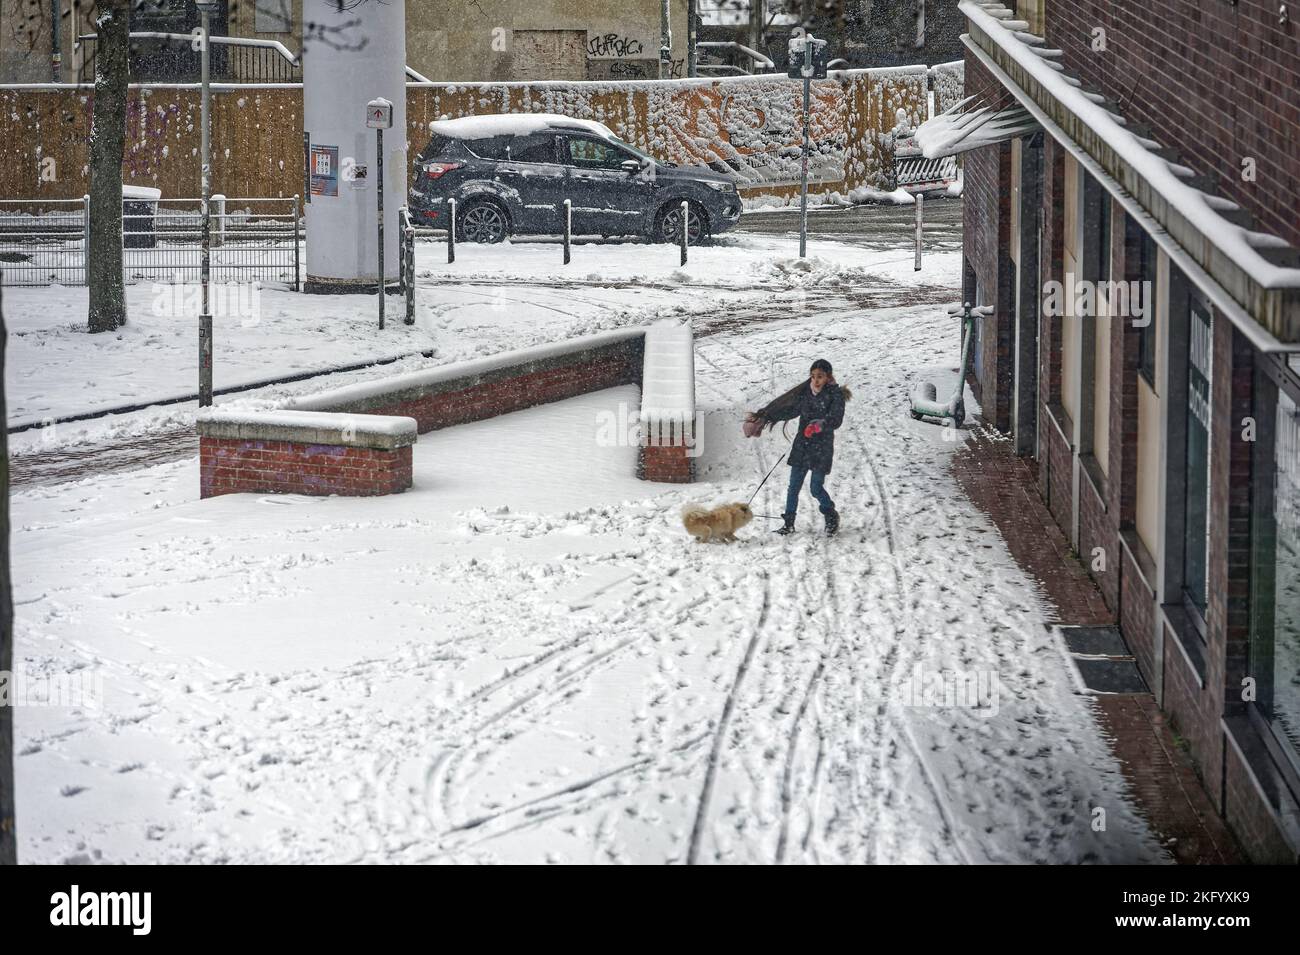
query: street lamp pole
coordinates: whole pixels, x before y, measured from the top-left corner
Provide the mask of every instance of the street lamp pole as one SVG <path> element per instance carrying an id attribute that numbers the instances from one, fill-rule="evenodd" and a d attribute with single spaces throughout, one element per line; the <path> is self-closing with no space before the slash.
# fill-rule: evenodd
<path id="1" fill-rule="evenodd" d="M 210 218 L 211 172 L 210 135 L 210 17 L 218 8 L 217 0 L 200 0 L 196 4 L 201 16 L 200 56 L 201 70 L 201 278 L 202 289 L 199 322 L 199 407 L 207 407 L 212 404 L 213 382 L 213 317 L 211 313 L 210 280 L 211 223 Z"/>

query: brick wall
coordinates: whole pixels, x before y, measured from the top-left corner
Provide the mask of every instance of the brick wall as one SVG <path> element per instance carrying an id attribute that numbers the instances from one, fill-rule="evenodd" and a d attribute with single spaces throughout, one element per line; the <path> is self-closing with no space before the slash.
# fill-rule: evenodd
<path id="1" fill-rule="evenodd" d="M 1295 149 L 1295 130 L 1300 127 L 1300 12 L 1292 6 L 1289 24 L 1278 24 L 1278 0 L 1215 0 L 1209 3 L 1192 0 L 1055 0 L 1045 5 L 1048 46 L 1064 49 L 1064 65 L 1089 88 L 1122 100 L 1121 112 L 1133 123 L 1148 126 L 1157 142 L 1177 149 L 1196 172 L 1209 176 L 1221 194 L 1229 197 L 1254 214 L 1259 227 L 1300 247 L 1300 152 Z M 1257 181 L 1243 182 L 1241 160 L 1249 156 L 1257 161 Z M 1098 26 L 1106 30 L 1106 51 L 1092 50 L 1093 29 Z"/>
<path id="2" fill-rule="evenodd" d="M 1144 679 L 1150 687 L 1158 687 L 1155 652 L 1155 592 L 1147 587 L 1132 556 L 1126 548 L 1121 547 L 1119 623 L 1125 642 L 1134 656 Z"/>
<path id="3" fill-rule="evenodd" d="M 1071 538 L 1073 518 L 1073 454 L 1070 444 L 1053 421 L 1053 412 L 1047 412 L 1045 417 L 1041 419 L 1043 442 L 1047 449 L 1048 461 L 1047 475 L 1048 489 L 1048 505 L 1054 519 L 1067 538 Z M 1068 421 L 1061 420 L 1061 428 L 1069 429 Z"/>
<path id="4" fill-rule="evenodd" d="M 1211 459 L 1210 492 L 1211 500 L 1209 582 L 1207 626 L 1218 647 L 1218 681 L 1214 686 L 1228 716 L 1243 712 L 1241 680 L 1246 676 L 1250 625 L 1251 513 L 1252 443 L 1242 439 L 1242 420 L 1253 413 L 1253 348 L 1217 309 L 1214 316 L 1214 378 L 1212 386 L 1215 413 Z"/>
<path id="5" fill-rule="evenodd" d="M 1254 784 L 1249 770 L 1236 748 L 1230 741 L 1225 750 L 1224 797 L 1223 813 L 1231 828 L 1245 846 L 1249 847 L 1251 857 L 1257 864 L 1294 865 L 1299 861 L 1295 848 L 1287 844 L 1259 791 Z"/>
<path id="6" fill-rule="evenodd" d="M 504 373 L 473 377 L 427 393 L 368 405 L 365 413 L 413 417 L 420 433 L 488 418 L 534 406 L 626 384 L 640 384 L 640 338 L 597 352 L 579 352 L 539 368 L 506 369 Z"/>
<path id="7" fill-rule="evenodd" d="M 1052 137 L 1045 137 L 1043 161 L 1043 233 L 1039 248 L 1041 281 L 1044 285 L 1050 281 L 1062 282 L 1064 278 L 1063 214 L 1064 206 L 1064 151 Z M 1051 422 L 1051 407 L 1060 405 L 1061 397 L 1061 365 L 1062 329 L 1059 317 L 1047 317 L 1039 308 L 1039 367 L 1038 372 L 1040 437 L 1047 445 L 1049 455 L 1053 454 L 1051 442 L 1059 439 Z M 1040 468 L 1039 475 L 1040 490 L 1053 506 L 1057 504 L 1061 476 L 1055 473 L 1055 463 L 1049 468 Z M 1064 493 L 1069 494 L 1069 475 L 1066 471 Z"/>
<path id="8" fill-rule="evenodd" d="M 691 483 L 694 479 L 694 459 L 687 456 L 687 448 L 683 445 L 644 445 L 639 449 L 638 468 L 638 477 L 644 480 L 669 483 Z"/>
<path id="9" fill-rule="evenodd" d="M 200 465 L 201 497 L 205 498 L 233 493 L 295 493 L 311 495 L 370 496 L 397 493 L 412 486 L 412 450 L 410 445 L 393 449 L 382 449 L 294 442 L 213 437 L 200 435 Z"/>
<path id="10" fill-rule="evenodd" d="M 1014 381 L 1013 343 L 1014 337 L 1012 272 L 1009 260 L 1011 153 L 1009 142 L 968 151 L 963 159 L 964 249 L 966 264 L 974 273 L 980 292 L 978 303 L 996 307 L 993 315 L 980 320 L 978 363 L 973 359 L 969 382 L 986 421 L 1003 431 L 1010 431 Z M 973 54 L 966 58 L 966 94 L 979 90 L 995 91 L 1001 88 Z"/>
<path id="11" fill-rule="evenodd" d="M 1217 707 L 1200 685 L 1196 672 L 1180 649 L 1178 636 L 1166 625 L 1164 635 L 1163 697 L 1160 702 L 1163 710 L 1169 714 L 1171 726 L 1186 742 L 1198 774 L 1216 808 L 1221 810 L 1222 764 L 1223 738 L 1219 728 Z"/>
<path id="12" fill-rule="evenodd" d="M 1135 327 L 1132 318 L 1115 318 L 1111 325 L 1108 493 L 1108 506 L 1112 513 L 1112 524 L 1118 529 L 1133 526 L 1136 516 L 1138 450 L 1138 363 L 1141 329 Z M 1141 279 L 1141 251 L 1142 231 L 1114 200 L 1107 198 L 1112 203 L 1111 274 L 1116 280 L 1136 281 Z M 1154 301 L 1146 301 L 1146 319 L 1153 320 Z"/>
<path id="13" fill-rule="evenodd" d="M 1120 551 L 1118 531 L 1113 525 L 1102 498 L 1089 475 L 1083 473 L 1080 480 L 1080 537 L 1078 551 L 1082 562 L 1101 591 L 1106 604 L 1114 619 L 1118 617 L 1119 595 Z M 1094 558 L 1094 549 L 1099 547 L 1102 551 L 1103 560 L 1099 562 Z"/>

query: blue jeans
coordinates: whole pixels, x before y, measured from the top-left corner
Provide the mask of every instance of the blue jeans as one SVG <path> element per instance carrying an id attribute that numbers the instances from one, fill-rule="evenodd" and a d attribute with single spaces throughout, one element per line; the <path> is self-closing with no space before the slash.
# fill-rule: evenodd
<path id="1" fill-rule="evenodd" d="M 804 467 L 792 467 L 786 501 L 785 514 L 792 516 L 796 514 L 797 510 L 799 494 L 809 469 Z M 813 470 L 810 485 L 810 493 L 818 502 L 821 513 L 826 514 L 834 509 L 834 503 L 824 488 L 825 472 Z"/>

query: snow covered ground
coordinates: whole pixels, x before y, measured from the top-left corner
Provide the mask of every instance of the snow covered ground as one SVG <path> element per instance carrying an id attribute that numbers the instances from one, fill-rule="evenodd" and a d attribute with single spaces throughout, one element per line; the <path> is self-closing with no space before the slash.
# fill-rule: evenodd
<path id="1" fill-rule="evenodd" d="M 767 319 L 717 326 L 697 343 L 697 396 L 704 432 L 699 484 L 687 487 L 636 482 L 632 446 L 601 446 L 608 416 L 636 403 L 635 388 L 616 389 L 420 437 L 411 492 L 374 501 L 238 495 L 199 502 L 195 460 L 19 492 L 12 501 L 18 668 L 51 675 L 78 668 L 103 678 L 100 707 L 16 710 L 19 848 L 23 861 L 316 862 L 1148 862 L 1168 860 L 1137 815 L 1032 583 L 1013 565 L 993 525 L 972 510 L 945 468 L 953 435 L 907 417 L 906 398 L 918 377 L 952 385 L 958 332 L 939 306 L 843 307 L 789 318 L 781 302 L 815 274 L 818 290 L 866 265 L 827 253 L 811 271 L 785 261 L 693 257 L 687 283 L 649 249 L 599 246 L 576 251 L 579 276 L 586 256 L 646 277 L 647 288 L 604 297 L 611 273 L 593 266 L 591 289 L 556 288 L 554 303 L 586 296 L 611 307 L 548 320 L 545 275 L 559 275 L 558 249 L 512 247 L 484 253 L 538 278 L 535 289 L 485 289 L 486 304 L 430 305 L 422 326 L 448 357 L 454 340 L 517 343 L 629 321 L 616 307 L 702 314 L 749 294 L 774 303 Z M 844 515 L 841 537 L 827 541 L 805 492 L 798 536 L 779 539 L 759 520 L 732 546 L 694 544 L 677 520 L 683 503 L 744 500 L 785 446 L 779 435 L 744 441 L 741 414 L 791 384 L 824 354 L 853 393 L 828 487 Z M 979 698 L 918 699 L 910 689 L 934 675 L 970 675 Z M 754 503 L 759 514 L 779 513 L 786 469 L 781 466 Z M 458 263 L 461 286 L 486 260 L 477 249 Z M 1094 809 L 1106 809 L 1106 831 L 1093 831 Z M 913 280 L 909 258 L 895 278 Z"/>
<path id="2" fill-rule="evenodd" d="M 447 265 L 442 244 L 417 244 L 417 321 L 413 327 L 402 324 L 400 296 L 389 296 L 386 328 L 379 332 L 374 296 L 309 296 L 271 288 L 237 290 L 229 295 L 230 307 L 215 318 L 214 386 L 221 388 L 400 355 L 415 355 L 388 371 L 405 371 L 666 316 L 711 314 L 732 305 L 801 300 L 810 292 L 903 283 L 908 287 L 941 284 L 956 268 L 956 252 L 935 253 L 922 273 L 913 273 L 907 250 L 869 251 L 839 242 L 812 241 L 809 260 L 800 263 L 790 240 L 776 236 L 726 235 L 714 245 L 691 249 L 688 266 L 680 267 L 677 247 L 628 243 L 577 245 L 570 266 L 563 266 L 560 246 L 552 242 L 515 242 L 496 246 L 458 245 L 456 263 Z M 129 322 L 119 333 L 90 336 L 85 331 L 87 289 L 78 287 L 6 288 L 3 296 L 8 330 L 8 390 L 10 426 L 193 394 L 197 389 L 197 305 L 193 287 L 139 283 L 127 287 Z M 26 439 L 41 447 L 97 440 L 107 431 L 132 434 L 192 424 L 193 408 L 177 406 L 85 425 L 67 425 Z M 218 399 L 218 405 L 270 404 L 322 387 L 319 383 L 299 383 Z M 369 371 L 332 381 L 337 385 L 374 376 Z"/>

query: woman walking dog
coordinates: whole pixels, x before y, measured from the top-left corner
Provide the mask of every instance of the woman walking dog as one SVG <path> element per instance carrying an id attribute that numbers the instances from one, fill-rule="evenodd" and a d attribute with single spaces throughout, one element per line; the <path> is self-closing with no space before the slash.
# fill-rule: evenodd
<path id="1" fill-rule="evenodd" d="M 839 514 L 825 487 L 825 480 L 833 468 L 834 432 L 842 424 L 846 401 L 851 398 L 851 392 L 835 383 L 830 362 L 819 358 L 811 366 L 809 378 L 748 417 L 745 424 L 745 434 L 752 437 L 777 423 L 798 418 L 798 428 L 788 461 L 791 471 L 782 526 L 775 533 L 787 535 L 793 532 L 799 497 L 805 478 L 811 473 L 810 491 L 825 518 L 827 535 L 835 535 L 839 526 Z"/>

